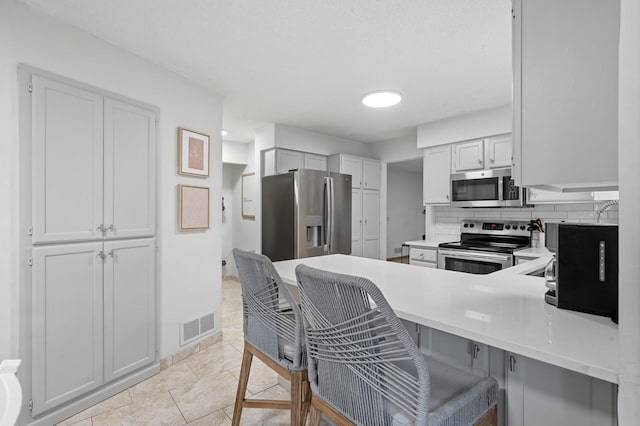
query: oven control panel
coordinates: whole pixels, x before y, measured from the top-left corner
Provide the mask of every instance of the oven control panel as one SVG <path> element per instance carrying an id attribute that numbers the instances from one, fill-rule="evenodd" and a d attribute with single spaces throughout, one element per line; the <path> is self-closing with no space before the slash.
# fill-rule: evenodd
<path id="1" fill-rule="evenodd" d="M 531 233 L 528 229 L 529 225 L 529 221 L 505 220 L 496 221 L 476 219 L 465 219 L 461 221 L 460 228 L 461 233 L 487 234 L 496 235 L 528 236 Z"/>

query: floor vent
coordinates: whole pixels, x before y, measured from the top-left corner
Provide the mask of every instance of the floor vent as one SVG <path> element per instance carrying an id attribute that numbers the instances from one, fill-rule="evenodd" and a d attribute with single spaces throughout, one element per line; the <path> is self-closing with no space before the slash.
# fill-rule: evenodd
<path id="1" fill-rule="evenodd" d="M 214 313 L 210 313 L 199 318 L 181 324 L 180 346 L 183 346 L 213 331 L 215 327 L 214 317 Z"/>

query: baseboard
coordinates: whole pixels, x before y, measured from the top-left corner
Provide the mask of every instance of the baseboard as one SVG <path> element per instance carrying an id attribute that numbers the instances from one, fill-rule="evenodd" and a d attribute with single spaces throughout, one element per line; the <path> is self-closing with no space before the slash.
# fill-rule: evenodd
<path id="1" fill-rule="evenodd" d="M 87 409 L 108 398 L 115 395 L 144 380 L 160 372 L 160 367 L 159 363 L 155 363 L 121 379 L 108 384 L 96 391 L 90 394 L 51 412 L 40 416 L 27 425 L 31 426 L 49 426 L 60 422 Z"/>
<path id="2" fill-rule="evenodd" d="M 160 360 L 160 367 L 162 371 L 184 360 L 213 345 L 222 341 L 223 335 L 222 331 L 209 335 L 201 340 L 194 343 L 180 350 L 174 354 L 168 356 Z"/>

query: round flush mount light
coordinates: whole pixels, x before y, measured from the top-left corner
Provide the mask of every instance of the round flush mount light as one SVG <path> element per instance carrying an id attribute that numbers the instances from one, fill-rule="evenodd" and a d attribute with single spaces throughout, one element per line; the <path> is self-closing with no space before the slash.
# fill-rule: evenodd
<path id="1" fill-rule="evenodd" d="M 389 107 L 397 104 L 401 101 L 402 97 L 400 93 L 396 91 L 392 90 L 378 90 L 369 93 L 363 96 L 362 101 L 363 104 L 369 107 L 376 108 L 380 108 Z"/>
<path id="2" fill-rule="evenodd" d="M 221 135 L 223 136 L 227 136 L 228 132 L 227 131 L 223 129 L 222 131 L 221 129 Z"/>

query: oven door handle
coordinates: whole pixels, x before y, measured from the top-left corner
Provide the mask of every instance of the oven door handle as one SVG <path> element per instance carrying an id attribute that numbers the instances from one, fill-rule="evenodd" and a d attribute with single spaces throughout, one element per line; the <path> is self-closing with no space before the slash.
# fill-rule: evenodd
<path id="1" fill-rule="evenodd" d="M 505 262 L 511 259 L 513 255 L 500 255 L 475 252 L 471 254 L 463 253 L 459 251 L 445 250 L 439 250 L 438 254 L 439 256 L 448 257 L 466 260 L 478 260 L 497 261 L 501 263 Z"/>

